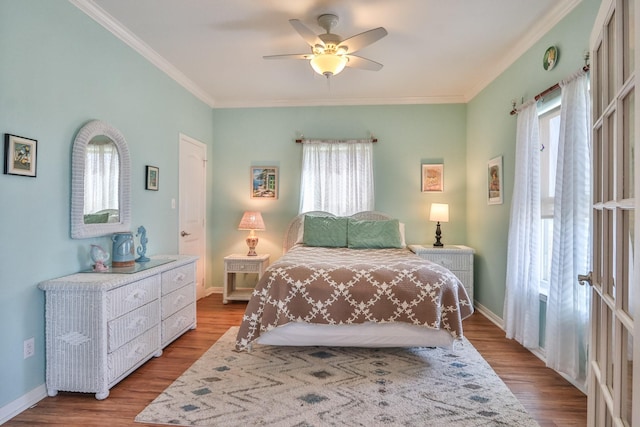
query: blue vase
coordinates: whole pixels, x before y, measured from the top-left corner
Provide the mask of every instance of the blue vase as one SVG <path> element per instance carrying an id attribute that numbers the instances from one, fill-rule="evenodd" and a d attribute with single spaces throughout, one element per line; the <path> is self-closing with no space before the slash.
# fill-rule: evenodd
<path id="1" fill-rule="evenodd" d="M 123 232 L 121 233 L 114 233 L 112 236 L 113 245 L 112 258 L 112 267 L 118 268 L 119 267 L 129 267 L 135 265 L 135 257 L 133 236 L 131 232 Z"/>

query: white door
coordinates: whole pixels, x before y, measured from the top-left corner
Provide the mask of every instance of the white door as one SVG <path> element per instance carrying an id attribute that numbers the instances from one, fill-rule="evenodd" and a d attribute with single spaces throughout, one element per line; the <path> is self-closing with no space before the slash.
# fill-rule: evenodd
<path id="1" fill-rule="evenodd" d="M 196 284 L 197 299 L 205 297 L 205 282 L 204 284 L 206 257 L 206 175 L 207 149 L 206 145 L 181 133 L 179 149 L 179 253 L 200 256 L 197 263 Z"/>
<path id="2" fill-rule="evenodd" d="M 640 357 L 640 285 L 640 275 L 634 274 L 640 264 L 640 258 L 635 250 L 639 243 L 636 228 L 640 225 L 635 190 L 640 187 L 635 171 L 640 158 L 636 145 L 640 127 L 635 108 L 636 84 L 638 38 L 635 23 L 640 22 L 633 0 L 603 0 L 591 38 L 591 85 L 593 104 L 592 152 L 593 172 L 593 270 L 591 279 L 592 289 L 590 364 L 588 391 L 589 426 L 640 426 L 640 367 L 633 362 Z"/>

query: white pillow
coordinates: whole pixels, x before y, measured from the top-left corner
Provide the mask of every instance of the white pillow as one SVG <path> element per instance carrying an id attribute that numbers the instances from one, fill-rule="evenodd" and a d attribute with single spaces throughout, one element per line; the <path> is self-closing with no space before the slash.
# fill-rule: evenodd
<path id="1" fill-rule="evenodd" d="M 401 222 L 399 224 L 399 229 L 401 237 L 401 243 L 402 247 L 406 247 L 405 230 L 405 224 Z"/>
<path id="2" fill-rule="evenodd" d="M 303 244 L 304 234 L 304 217 L 303 215 L 300 221 L 296 240 L 294 244 L 295 245 L 299 244 Z"/>

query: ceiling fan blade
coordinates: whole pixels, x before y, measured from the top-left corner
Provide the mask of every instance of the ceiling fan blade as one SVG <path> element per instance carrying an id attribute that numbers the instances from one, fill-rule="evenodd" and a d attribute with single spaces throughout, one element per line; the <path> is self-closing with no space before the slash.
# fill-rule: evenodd
<path id="1" fill-rule="evenodd" d="M 312 47 L 318 44 L 324 47 L 324 42 L 310 29 L 299 20 L 297 19 L 290 19 L 289 22 L 294 28 L 308 44 Z"/>
<path id="2" fill-rule="evenodd" d="M 355 68 L 373 71 L 378 71 L 383 68 L 383 65 L 379 63 L 359 56 L 353 55 L 345 55 L 348 59 L 346 66 L 351 68 Z"/>
<path id="3" fill-rule="evenodd" d="M 377 41 L 382 38 L 388 34 L 385 28 L 379 27 L 374 29 L 355 35 L 341 42 L 337 49 L 339 49 L 342 47 L 346 47 L 347 53 L 351 54 Z"/>
<path id="4" fill-rule="evenodd" d="M 282 55 L 277 55 L 263 56 L 263 59 L 302 59 L 309 60 L 313 58 L 315 56 L 312 54 L 284 54 Z"/>

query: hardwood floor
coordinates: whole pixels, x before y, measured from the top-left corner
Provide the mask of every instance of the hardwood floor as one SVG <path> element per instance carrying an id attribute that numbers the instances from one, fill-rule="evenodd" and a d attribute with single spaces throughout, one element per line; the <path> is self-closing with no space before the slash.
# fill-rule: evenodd
<path id="1" fill-rule="evenodd" d="M 198 326 L 196 330 L 190 331 L 166 348 L 161 358 L 151 360 L 113 388 L 106 400 L 98 401 L 90 394 L 60 392 L 56 397 L 46 398 L 6 423 L 6 427 L 44 425 L 77 426 L 144 426 L 133 421 L 136 415 L 206 351 L 230 326 L 239 325 L 246 303 L 231 303 L 223 305 L 220 293 L 198 300 Z M 468 338 L 542 427 L 561 426 L 586 426 L 586 397 L 555 372 L 545 367 L 539 359 L 514 341 L 505 339 L 504 332 L 483 316 L 476 313 L 464 322 L 465 334 Z"/>

